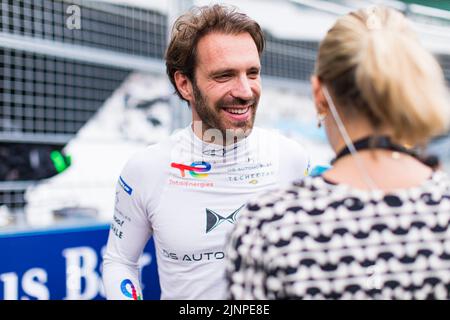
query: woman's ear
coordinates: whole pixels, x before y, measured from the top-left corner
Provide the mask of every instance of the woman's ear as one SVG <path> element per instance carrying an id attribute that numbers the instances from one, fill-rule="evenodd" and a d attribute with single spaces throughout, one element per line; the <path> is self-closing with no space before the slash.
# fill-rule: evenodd
<path id="1" fill-rule="evenodd" d="M 328 114 L 328 105 L 325 97 L 322 90 L 322 84 L 320 80 L 317 76 L 313 75 L 311 78 L 311 82 L 313 97 L 316 109 L 318 114 Z"/>
<path id="2" fill-rule="evenodd" d="M 193 89 L 191 81 L 187 76 L 179 71 L 174 72 L 174 79 L 178 90 L 184 99 L 190 102 L 190 105 L 193 100 L 194 96 L 193 93 Z"/>

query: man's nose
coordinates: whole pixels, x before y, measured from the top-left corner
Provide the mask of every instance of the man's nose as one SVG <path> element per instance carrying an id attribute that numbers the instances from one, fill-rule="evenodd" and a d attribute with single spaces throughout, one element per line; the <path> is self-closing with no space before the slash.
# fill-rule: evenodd
<path id="1" fill-rule="evenodd" d="M 253 93 L 252 91 L 250 81 L 252 81 L 246 77 L 248 76 L 243 76 L 236 78 L 233 89 L 232 89 L 231 93 L 233 97 L 238 98 L 244 100 L 249 100 L 253 98 Z"/>

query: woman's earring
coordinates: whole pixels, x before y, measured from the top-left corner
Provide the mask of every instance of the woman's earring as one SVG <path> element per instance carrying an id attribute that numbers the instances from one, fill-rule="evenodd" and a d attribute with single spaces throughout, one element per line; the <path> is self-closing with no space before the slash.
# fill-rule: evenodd
<path id="1" fill-rule="evenodd" d="M 322 125 L 322 123 L 325 119 L 327 115 L 326 113 L 319 113 L 317 116 L 318 122 L 317 126 L 318 126 L 319 129 Z"/>

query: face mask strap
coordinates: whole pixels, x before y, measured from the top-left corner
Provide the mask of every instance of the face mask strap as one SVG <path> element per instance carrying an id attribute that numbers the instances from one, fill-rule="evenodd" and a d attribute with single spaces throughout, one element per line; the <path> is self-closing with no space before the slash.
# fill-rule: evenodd
<path id="1" fill-rule="evenodd" d="M 368 171 L 365 166 L 361 158 L 358 154 L 353 143 L 350 138 L 340 117 L 335 106 L 326 86 L 322 84 L 322 89 L 326 100 L 330 108 L 331 113 L 337 125 L 339 131 L 347 147 L 350 152 L 352 157 L 354 158 L 358 168 L 362 175 L 364 179 L 366 184 L 372 191 L 378 189 L 372 178 L 368 175 Z"/>

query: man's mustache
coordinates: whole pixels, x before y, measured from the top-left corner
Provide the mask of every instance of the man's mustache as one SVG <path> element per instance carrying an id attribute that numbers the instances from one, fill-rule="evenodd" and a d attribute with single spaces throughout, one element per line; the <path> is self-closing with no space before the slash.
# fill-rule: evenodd
<path id="1" fill-rule="evenodd" d="M 256 105 L 258 101 L 258 99 L 254 98 L 247 100 L 242 99 L 238 98 L 232 98 L 225 101 L 220 101 L 218 105 L 221 108 L 243 107 L 245 108 L 247 107 L 251 107 Z"/>

